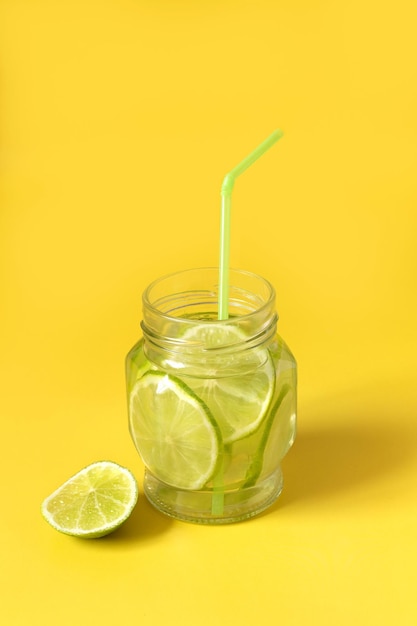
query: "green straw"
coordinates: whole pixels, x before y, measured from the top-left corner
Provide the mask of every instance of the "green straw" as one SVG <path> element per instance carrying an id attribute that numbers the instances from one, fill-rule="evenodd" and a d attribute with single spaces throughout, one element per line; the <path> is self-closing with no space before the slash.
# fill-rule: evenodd
<path id="1" fill-rule="evenodd" d="M 221 196 L 222 200 L 221 205 L 220 242 L 219 277 L 219 298 L 218 319 L 221 320 L 227 319 L 229 315 L 229 285 L 230 251 L 231 215 L 231 196 L 236 177 L 241 174 L 281 138 L 283 134 L 281 130 L 276 130 L 233 169 L 224 178 L 221 190 Z"/>
<path id="2" fill-rule="evenodd" d="M 271 135 L 254 150 L 241 162 L 225 176 L 221 190 L 221 196 L 222 200 L 221 209 L 220 242 L 219 279 L 219 296 L 218 319 L 223 320 L 229 318 L 229 280 L 230 258 L 231 211 L 231 195 L 234 185 L 236 177 L 240 175 L 284 135 L 281 130 L 275 130 Z M 223 475 L 224 451 L 219 470 L 213 481 L 212 508 L 212 514 L 218 516 L 223 514 L 224 508 L 224 480 Z"/>

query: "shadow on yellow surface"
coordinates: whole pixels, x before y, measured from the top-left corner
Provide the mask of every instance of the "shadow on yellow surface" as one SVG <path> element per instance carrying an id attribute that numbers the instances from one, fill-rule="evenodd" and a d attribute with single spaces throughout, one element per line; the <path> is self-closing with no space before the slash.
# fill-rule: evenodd
<path id="1" fill-rule="evenodd" d="M 283 462 L 284 486 L 282 494 L 275 504 L 260 516 L 268 515 L 293 506 L 318 507 L 335 504 L 339 510 L 352 505 L 352 500 L 360 506 L 365 505 L 388 507 L 396 490 L 396 485 L 403 485 L 402 489 L 407 489 L 407 480 L 401 480 L 402 472 L 409 472 L 409 467 L 417 457 L 417 428 L 403 414 L 395 415 L 369 408 L 349 410 L 343 406 L 338 410 L 332 407 L 323 409 L 323 419 L 313 418 L 300 427 L 295 443 Z M 122 527 L 103 540 L 118 543 L 153 540 L 170 530 L 174 520 L 156 511 L 147 500 L 144 494 L 140 493 L 138 502 L 132 514 Z"/>
<path id="2" fill-rule="evenodd" d="M 352 411 L 351 419 L 347 421 L 346 414 L 340 416 L 335 412 L 333 423 L 320 424 L 315 428 L 312 424 L 300 429 L 295 443 L 284 462 L 284 492 L 275 506 L 279 508 L 301 502 L 316 505 L 322 502 L 331 501 L 347 494 L 356 493 L 361 501 L 365 490 L 368 498 L 384 500 L 393 490 L 396 475 L 402 472 L 416 455 L 417 448 L 415 428 L 412 432 L 410 425 L 394 416 L 388 421 L 386 415 L 380 423 L 375 416 L 369 417 L 364 410 L 363 416 Z"/>
<path id="3" fill-rule="evenodd" d="M 118 530 L 111 534 L 102 538 L 101 541 L 123 543 L 125 542 L 130 543 L 136 541 L 145 542 L 155 539 L 160 535 L 168 531 L 173 522 L 172 519 L 157 512 L 148 501 L 143 493 L 140 493 L 136 506 L 129 518 Z"/>

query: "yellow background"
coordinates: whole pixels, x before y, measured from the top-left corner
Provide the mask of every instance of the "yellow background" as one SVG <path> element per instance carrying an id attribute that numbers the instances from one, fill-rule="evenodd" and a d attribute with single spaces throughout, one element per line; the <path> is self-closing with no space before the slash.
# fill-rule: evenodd
<path id="1" fill-rule="evenodd" d="M 414 0 L 255 0 L 2 0 L 0 4 L 1 170 L 0 254 L 1 316 L 1 581 L 0 623 L 9 626 L 33 624 L 260 625 L 417 625 L 416 284 L 417 117 L 416 12 Z M 221 181 L 224 174 L 278 126 L 286 136 L 237 181 L 233 196 L 231 265 L 260 273 L 276 285 L 280 330 L 299 363 L 299 437 L 284 463 L 285 492 L 268 513 L 242 524 L 210 528 L 172 521 L 154 511 L 141 494 L 133 515 L 118 532 L 103 540 L 83 541 L 58 534 L 39 515 L 42 499 L 87 463 L 105 458 L 130 467 L 141 484 L 143 469 L 128 435 L 124 383 L 124 356 L 140 335 L 141 293 L 151 280 L 173 270 L 217 264 Z"/>

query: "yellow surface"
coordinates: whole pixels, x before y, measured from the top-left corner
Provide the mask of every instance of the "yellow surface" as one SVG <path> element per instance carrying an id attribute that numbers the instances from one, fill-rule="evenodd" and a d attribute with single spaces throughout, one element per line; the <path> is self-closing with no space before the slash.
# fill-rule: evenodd
<path id="1" fill-rule="evenodd" d="M 417 50 L 415 32 L 417 12 L 413 0 L 292 1 L 184 0 L 2 0 L 0 5 L 1 153 L 0 273 L 1 287 L 1 584 L 0 623 L 6 626 L 124 624 L 339 626 L 365 624 L 413 626 L 417 624 L 416 271 Z M 171 521 L 150 508 L 141 493 L 136 511 L 121 530 L 104 540 L 82 541 L 58 534 L 42 520 L 39 509 L 42 499 L 80 468 L 98 459 L 111 459 L 132 469 L 141 483 L 143 469 L 128 435 L 124 383 L 124 356 L 140 335 L 140 295 L 150 280 L 175 269 L 216 264 L 221 182 L 225 173 L 278 126 L 286 136 L 237 182 L 233 196 L 232 265 L 264 274 L 277 287 L 280 330 L 299 362 L 299 434 L 284 464 L 285 489 L 278 503 L 266 515 L 238 525 L 210 528 Z"/>

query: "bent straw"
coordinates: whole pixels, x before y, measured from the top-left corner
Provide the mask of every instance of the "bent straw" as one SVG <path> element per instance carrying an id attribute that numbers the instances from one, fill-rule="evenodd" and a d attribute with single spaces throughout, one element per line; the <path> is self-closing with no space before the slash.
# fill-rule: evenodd
<path id="1" fill-rule="evenodd" d="M 219 300 L 218 319 L 221 320 L 227 319 L 229 315 L 229 279 L 230 257 L 231 210 L 231 196 L 236 177 L 241 174 L 271 147 L 283 136 L 283 132 L 277 129 L 234 168 L 225 176 L 221 190 L 221 198 L 220 245 L 219 272 Z"/>
<path id="2" fill-rule="evenodd" d="M 222 203 L 221 208 L 220 241 L 219 280 L 219 296 L 218 319 L 223 320 L 229 318 L 229 268 L 230 250 L 231 218 L 231 195 L 236 178 L 241 174 L 271 147 L 277 141 L 283 136 L 282 130 L 275 130 L 271 135 L 225 176 L 221 190 Z M 223 477 L 224 467 L 224 457 L 222 457 L 219 469 L 213 481 L 212 508 L 212 514 L 218 516 L 222 515 L 224 511 L 224 481 Z"/>

